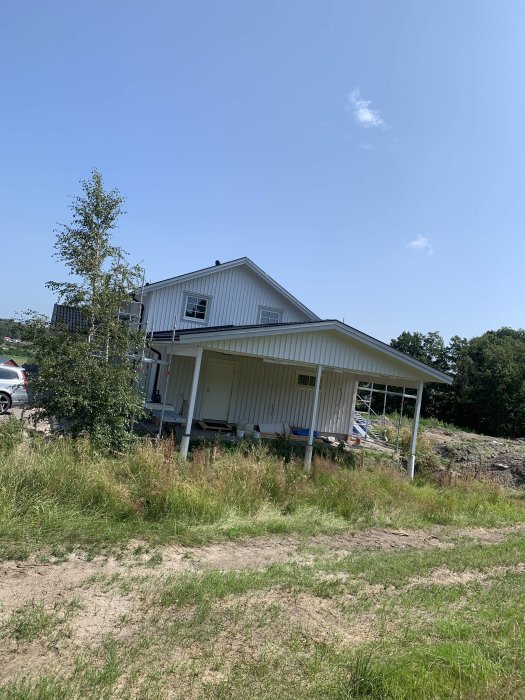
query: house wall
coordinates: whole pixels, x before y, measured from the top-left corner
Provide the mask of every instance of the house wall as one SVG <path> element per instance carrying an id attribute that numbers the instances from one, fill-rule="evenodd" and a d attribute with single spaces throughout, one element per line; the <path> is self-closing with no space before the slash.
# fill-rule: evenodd
<path id="1" fill-rule="evenodd" d="M 301 427 L 309 427 L 314 393 L 313 388 L 304 388 L 297 385 L 298 372 L 316 374 L 314 370 L 285 365 L 270 364 L 256 358 L 228 356 L 220 353 L 204 352 L 194 418 L 206 418 L 202 413 L 203 396 L 206 384 L 206 372 L 208 359 L 215 357 L 236 363 L 237 371 L 232 394 L 229 418 L 231 422 L 264 423 L 285 423 Z M 325 370 L 322 377 L 317 429 L 321 432 L 347 434 L 349 430 L 353 376 Z M 174 356 L 171 362 L 167 402 L 173 404 L 177 413 L 181 413 L 184 400 L 189 400 L 194 362 L 193 358 Z M 165 385 L 161 379 L 160 387 Z"/>
<path id="2" fill-rule="evenodd" d="M 282 309 L 283 313 L 282 322 L 306 321 L 310 318 L 245 265 L 222 270 L 218 267 L 216 271 L 148 292 L 146 286 L 144 300 L 145 316 L 148 320 L 148 331 L 167 331 L 173 329 L 175 321 L 178 329 L 210 326 L 259 324 L 259 306 Z M 184 319 L 184 310 L 185 296 L 187 292 L 210 297 L 208 315 L 205 323 Z"/>

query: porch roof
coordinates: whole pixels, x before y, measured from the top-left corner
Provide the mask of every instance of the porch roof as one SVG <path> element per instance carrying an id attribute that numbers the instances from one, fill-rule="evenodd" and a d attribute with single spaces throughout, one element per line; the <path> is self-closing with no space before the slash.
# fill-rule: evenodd
<path id="1" fill-rule="evenodd" d="M 321 365 L 327 368 L 349 372 L 379 380 L 383 383 L 407 382 L 411 383 L 428 382 L 451 384 L 453 380 L 450 376 L 439 371 L 394 349 L 388 345 L 337 320 L 325 320 L 296 323 L 264 324 L 241 326 L 225 326 L 185 329 L 174 332 L 158 332 L 153 334 L 152 340 L 158 342 L 175 342 L 177 346 L 189 345 L 198 346 L 205 349 L 301 365 L 316 366 Z"/>

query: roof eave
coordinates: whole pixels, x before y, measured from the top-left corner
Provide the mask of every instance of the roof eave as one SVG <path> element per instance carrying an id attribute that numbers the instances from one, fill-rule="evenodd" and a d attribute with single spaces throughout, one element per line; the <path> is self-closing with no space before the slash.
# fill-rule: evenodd
<path id="1" fill-rule="evenodd" d="M 302 323 L 292 325 L 272 326 L 225 330 L 215 331 L 211 330 L 207 333 L 200 330 L 196 333 L 186 332 L 177 339 L 180 344 L 197 344 L 212 340 L 224 340 L 241 337 L 252 337 L 322 330 L 326 331 L 335 330 L 399 361 L 426 375 L 420 380 L 432 383 L 441 383 L 449 385 L 453 383 L 453 378 L 448 375 L 425 364 L 403 353 L 380 341 L 336 320 Z"/>

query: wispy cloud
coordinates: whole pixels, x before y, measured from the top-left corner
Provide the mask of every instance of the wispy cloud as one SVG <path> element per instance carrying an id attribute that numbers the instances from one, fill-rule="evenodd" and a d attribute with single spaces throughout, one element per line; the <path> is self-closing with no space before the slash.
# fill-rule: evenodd
<path id="1" fill-rule="evenodd" d="M 418 235 L 418 237 L 412 241 L 407 244 L 407 247 L 417 251 L 426 252 L 427 255 L 432 255 L 434 251 L 430 242 L 428 238 Z"/>
<path id="2" fill-rule="evenodd" d="M 364 143 L 359 143 L 357 144 L 357 148 L 364 150 L 374 150 L 374 146 L 372 144 L 363 142 Z"/>
<path id="3" fill-rule="evenodd" d="M 366 128 L 375 127 L 381 127 L 385 128 L 387 125 L 379 111 L 371 108 L 371 101 L 363 99 L 360 94 L 360 88 L 355 88 L 347 97 L 347 109 L 353 113 L 355 120 L 357 124 Z"/>

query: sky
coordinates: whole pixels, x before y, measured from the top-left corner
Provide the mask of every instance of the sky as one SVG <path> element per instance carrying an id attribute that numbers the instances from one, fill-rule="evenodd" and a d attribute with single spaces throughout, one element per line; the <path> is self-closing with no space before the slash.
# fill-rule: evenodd
<path id="1" fill-rule="evenodd" d="M 10 317 L 29 308 L 50 315 L 55 298 L 45 287 L 46 280 L 66 280 L 67 272 L 52 256 L 56 225 L 70 221 L 69 205 L 94 166 L 101 172 L 108 188 L 118 188 L 127 200 L 114 240 L 128 251 L 131 262 L 141 262 L 151 282 L 246 255 L 322 318 L 337 318 L 386 342 L 407 330 L 470 337 L 502 326 L 523 327 L 525 238 L 525 4 L 520 0 L 397 0 L 191 0 L 92 0 L 82 3 L 60 0 L 4 2 L 0 27 L 0 317 Z"/>

